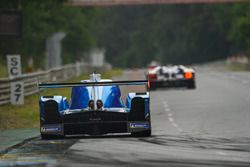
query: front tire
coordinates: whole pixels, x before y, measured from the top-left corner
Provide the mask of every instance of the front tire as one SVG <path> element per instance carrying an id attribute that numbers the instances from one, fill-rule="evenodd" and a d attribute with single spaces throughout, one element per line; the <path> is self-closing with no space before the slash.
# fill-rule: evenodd
<path id="1" fill-rule="evenodd" d="M 63 139 L 64 137 L 65 136 L 59 135 L 53 135 L 45 134 L 41 134 L 41 139 L 44 140 L 58 139 Z"/>
<path id="2" fill-rule="evenodd" d="M 149 129 L 149 130 L 137 132 L 133 132 L 132 131 L 131 136 L 136 137 L 150 137 L 151 135 L 151 129 Z"/>

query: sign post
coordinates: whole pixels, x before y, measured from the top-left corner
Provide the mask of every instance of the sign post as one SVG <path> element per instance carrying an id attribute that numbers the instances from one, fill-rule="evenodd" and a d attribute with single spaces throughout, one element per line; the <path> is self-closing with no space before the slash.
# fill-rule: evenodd
<path id="1" fill-rule="evenodd" d="M 11 85 L 11 104 L 17 105 L 21 105 L 24 104 L 24 86 L 23 82 L 12 82 Z"/>
<path id="2" fill-rule="evenodd" d="M 7 55 L 7 60 L 8 74 L 10 79 L 12 79 L 18 77 L 22 75 L 21 68 L 21 59 L 20 55 Z M 14 81 L 16 82 L 11 82 L 10 86 L 11 90 L 11 96 L 10 101 L 11 99 L 11 104 L 18 105 L 24 104 L 24 83 L 21 81 Z"/>

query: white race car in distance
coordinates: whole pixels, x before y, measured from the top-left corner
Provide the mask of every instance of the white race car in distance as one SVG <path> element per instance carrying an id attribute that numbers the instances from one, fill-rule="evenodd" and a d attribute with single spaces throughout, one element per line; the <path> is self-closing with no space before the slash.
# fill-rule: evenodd
<path id="1" fill-rule="evenodd" d="M 193 68 L 181 65 L 169 65 L 165 66 L 157 66 L 153 68 L 148 69 L 147 77 L 150 83 L 150 88 L 151 90 L 154 89 L 161 87 L 186 87 L 190 89 L 194 89 L 196 88 L 195 79 L 195 71 Z"/>

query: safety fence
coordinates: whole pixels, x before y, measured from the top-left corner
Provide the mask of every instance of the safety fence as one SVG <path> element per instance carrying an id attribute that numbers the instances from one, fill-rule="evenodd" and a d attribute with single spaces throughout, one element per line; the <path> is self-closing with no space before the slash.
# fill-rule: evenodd
<path id="1" fill-rule="evenodd" d="M 24 83 L 24 96 L 27 96 L 38 92 L 39 91 L 38 87 L 38 83 L 45 82 L 58 82 L 67 80 L 80 75 L 84 73 L 89 73 L 94 71 L 100 71 L 102 72 L 108 70 L 109 66 L 104 65 L 103 67 L 91 67 L 90 65 L 83 63 L 78 63 L 74 64 L 71 64 L 56 68 L 51 69 L 47 71 L 35 72 L 36 73 L 23 74 L 22 76 L 11 79 L 9 78 L 0 78 L 0 105 L 8 103 L 10 103 L 11 97 L 11 82 L 15 82 L 20 81 Z"/>

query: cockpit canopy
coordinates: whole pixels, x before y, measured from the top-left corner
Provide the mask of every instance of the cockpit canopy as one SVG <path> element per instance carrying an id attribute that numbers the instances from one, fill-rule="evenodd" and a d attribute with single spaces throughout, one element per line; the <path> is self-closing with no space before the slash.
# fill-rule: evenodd
<path id="1" fill-rule="evenodd" d="M 121 97 L 121 93 L 119 87 L 115 85 L 111 85 L 113 86 L 91 86 L 85 87 L 87 86 L 77 87 L 72 87 L 71 100 L 70 109 L 76 109 L 87 108 L 90 100 L 95 98 L 102 101 L 103 103 L 103 107 L 105 108 L 109 108 L 124 107 L 124 104 Z M 100 82 L 105 82 L 110 81 L 112 80 L 100 80 Z M 85 80 L 81 82 L 89 82 L 89 80 Z"/>

